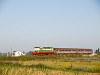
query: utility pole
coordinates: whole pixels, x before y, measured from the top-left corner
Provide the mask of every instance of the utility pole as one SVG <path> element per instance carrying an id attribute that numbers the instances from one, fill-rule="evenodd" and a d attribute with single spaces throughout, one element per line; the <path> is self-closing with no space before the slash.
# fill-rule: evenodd
<path id="1" fill-rule="evenodd" d="M 12 47 L 11 49 L 11 56 L 13 56 Z"/>
<path id="2" fill-rule="evenodd" d="M 7 58 L 8 56 L 8 51 L 7 53 Z"/>

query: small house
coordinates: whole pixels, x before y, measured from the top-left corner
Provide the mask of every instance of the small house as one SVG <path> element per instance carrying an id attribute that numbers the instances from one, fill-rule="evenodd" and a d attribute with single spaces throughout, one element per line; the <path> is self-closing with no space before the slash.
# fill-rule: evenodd
<path id="1" fill-rule="evenodd" d="M 18 51 L 13 51 L 13 56 L 19 56 L 26 55 L 22 52 Z"/>

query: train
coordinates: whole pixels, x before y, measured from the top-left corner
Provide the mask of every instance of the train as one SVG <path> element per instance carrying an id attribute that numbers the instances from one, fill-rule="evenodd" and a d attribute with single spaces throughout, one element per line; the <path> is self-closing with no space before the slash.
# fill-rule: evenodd
<path id="1" fill-rule="evenodd" d="M 54 52 L 53 47 L 34 47 L 35 52 L 34 50 L 33 55 L 49 55 L 54 54 Z"/>
<path id="2" fill-rule="evenodd" d="M 88 54 L 93 54 L 93 50 L 92 49 L 84 48 L 60 48 L 46 47 L 34 47 L 34 51 L 31 53 L 34 55 L 47 55 L 60 54 L 87 54 L 90 55 Z"/>

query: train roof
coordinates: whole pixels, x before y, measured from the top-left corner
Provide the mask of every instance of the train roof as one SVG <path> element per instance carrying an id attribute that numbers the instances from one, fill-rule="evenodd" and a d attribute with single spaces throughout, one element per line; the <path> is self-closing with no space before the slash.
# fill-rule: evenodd
<path id="1" fill-rule="evenodd" d="M 89 48 L 60 48 L 48 47 L 33 47 L 35 48 L 39 48 L 48 49 L 53 48 L 55 50 L 93 50 Z"/>

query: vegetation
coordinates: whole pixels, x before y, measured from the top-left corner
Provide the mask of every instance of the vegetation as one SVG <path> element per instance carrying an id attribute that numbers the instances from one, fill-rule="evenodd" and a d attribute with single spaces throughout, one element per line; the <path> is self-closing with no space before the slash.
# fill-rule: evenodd
<path id="1" fill-rule="evenodd" d="M 84 57 L 80 57 L 78 54 L 78 56 L 76 55 L 74 56 L 73 54 L 72 56 L 66 55 L 53 55 L 49 56 L 49 55 L 44 56 L 44 55 L 39 56 L 35 55 L 37 56 L 29 55 L 24 55 L 26 56 L 15 57 L 7 56 L 9 57 L 5 56 L 0 56 L 0 75 L 99 75 L 100 73 L 100 61 L 92 60 L 88 60 L 90 61 L 83 60 Z M 82 58 L 79 60 L 75 60 L 71 59 L 74 58 L 76 56 L 76 58 Z M 91 59 L 92 58 L 100 58 L 96 56 L 94 57 L 87 57 Z M 85 58 L 87 58 L 86 56 Z"/>
<path id="2" fill-rule="evenodd" d="M 100 51 L 99 48 L 94 52 L 99 55 L 100 55 Z"/>

